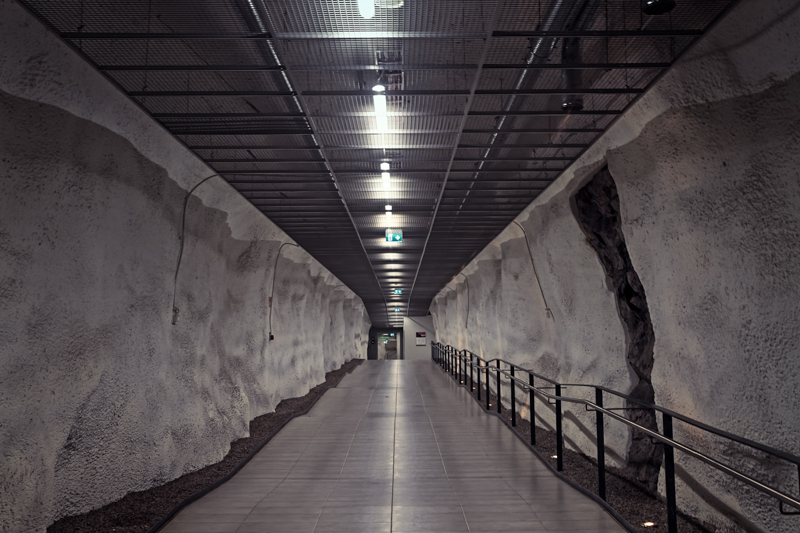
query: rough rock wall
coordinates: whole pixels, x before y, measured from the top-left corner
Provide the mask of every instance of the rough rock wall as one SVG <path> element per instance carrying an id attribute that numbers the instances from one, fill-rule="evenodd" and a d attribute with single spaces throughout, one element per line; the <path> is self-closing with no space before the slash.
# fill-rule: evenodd
<path id="1" fill-rule="evenodd" d="M 743 1 L 517 219 L 527 230 L 542 288 L 553 318 L 547 318 L 531 267 L 520 274 L 514 306 L 506 306 L 507 291 L 496 289 L 495 295 L 474 290 L 483 285 L 489 290 L 517 269 L 508 259 L 524 253 L 521 230 L 512 224 L 465 269 L 472 291 L 469 329 L 464 328 L 465 298 L 443 289 L 432 305 L 440 341 L 530 364 L 556 379 L 600 383 L 625 392 L 640 381 L 626 359 L 629 343 L 598 255 L 588 242 L 569 206 L 576 193 L 606 164 L 618 188 L 622 230 L 630 259 L 645 291 L 655 337 L 651 379 L 657 403 L 709 424 L 795 454 L 800 454 L 800 332 L 796 327 L 800 313 L 800 183 L 796 169 L 800 167 L 800 109 L 797 96 L 800 92 L 800 6 L 795 1 Z M 696 461 L 676 453 L 678 507 L 724 529 L 770 532 L 797 531 L 797 518 L 780 516 L 777 503 Z M 797 471 L 787 464 L 676 424 L 675 437 L 793 494 L 797 494 Z M 564 425 L 571 445 L 593 456 L 591 422 L 583 434 L 577 426 Z M 625 462 L 628 439 L 619 434 L 606 443 Z M 448 285 L 464 292 L 462 275 Z M 484 307 L 480 298 L 495 299 Z"/>
<path id="2" fill-rule="evenodd" d="M 155 486 L 223 458 L 232 440 L 246 435 L 250 419 L 273 410 L 283 398 L 302 395 L 323 379 L 325 372 L 354 357 L 364 357 L 369 323 L 362 301 L 302 249 L 284 246 L 275 272 L 276 253 L 289 238 L 219 178 L 203 183 L 187 203 L 184 249 L 175 298 L 181 320 L 173 326 L 171 311 L 183 206 L 187 191 L 212 172 L 16 4 L 3 0 L 0 7 L 0 246 L 0 531 L 42 531 L 57 518 L 92 510 L 131 492 Z M 272 324 L 275 341 L 268 340 L 270 289 L 276 274 Z"/>
<path id="3" fill-rule="evenodd" d="M 576 217 L 590 244 L 597 254 L 616 299 L 618 313 L 626 332 L 627 344 L 626 361 L 636 375 L 637 382 L 630 391 L 623 391 L 634 399 L 651 404 L 656 400 L 651 378 L 654 361 L 653 356 L 655 335 L 644 289 L 630 258 L 622 231 L 619 198 L 616 185 L 607 168 L 604 168 L 573 196 Z M 652 493 L 656 492 L 664 447 L 654 442 L 642 430 L 632 430 L 628 454 L 628 467 L 634 471 L 634 477 Z M 654 409 L 644 409 L 634 401 L 626 401 L 626 416 L 634 422 L 650 430 L 659 431 Z"/>

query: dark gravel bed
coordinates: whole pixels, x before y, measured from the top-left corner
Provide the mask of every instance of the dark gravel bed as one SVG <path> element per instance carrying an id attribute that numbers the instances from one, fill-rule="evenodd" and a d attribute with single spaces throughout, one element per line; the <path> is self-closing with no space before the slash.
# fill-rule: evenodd
<path id="1" fill-rule="evenodd" d="M 607 501 L 618 513 L 641 533 L 667 532 L 666 504 L 634 480 L 634 476 L 624 469 L 606 466 L 606 485 Z M 597 460 L 567 449 L 565 441 L 563 456 L 563 475 L 597 495 L 598 490 Z M 556 435 L 554 431 L 550 431 L 537 426 L 535 449 L 552 464 L 556 468 Z M 678 512 L 678 533 L 716 533 L 717 529 L 694 518 Z M 521 419 L 518 413 L 515 430 L 528 444 L 531 437 L 531 425 L 529 421 Z M 511 424 L 511 411 L 503 406 L 501 416 L 507 423 Z M 491 410 L 496 413 L 496 397 L 493 393 L 490 397 Z M 527 391 L 517 390 L 517 399 L 527 397 Z M 482 399 L 480 403 L 485 409 L 485 382 L 481 394 Z M 643 527 L 644 522 L 654 522 L 656 527 Z M 477 401 L 477 390 L 471 393 Z M 467 390 L 469 385 L 463 385 Z"/>
<path id="2" fill-rule="evenodd" d="M 284 422 L 296 414 L 305 411 L 328 389 L 336 386 L 346 374 L 352 372 L 363 360 L 353 359 L 336 370 L 327 373 L 325 381 L 313 388 L 305 396 L 282 400 L 274 412 L 256 418 L 250 422 L 250 436 L 232 442 L 230 450 L 223 460 L 164 484 L 144 491 L 131 493 L 117 501 L 85 514 L 62 518 L 47 528 L 47 533 L 90 533 L 103 532 L 144 533 L 183 500 L 226 475 L 266 440 L 271 437 Z"/>

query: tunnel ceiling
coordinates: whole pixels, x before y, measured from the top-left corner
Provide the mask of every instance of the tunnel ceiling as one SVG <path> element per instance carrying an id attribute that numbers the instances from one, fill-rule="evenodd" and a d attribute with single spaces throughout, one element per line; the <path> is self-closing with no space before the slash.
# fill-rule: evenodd
<path id="1" fill-rule="evenodd" d="M 426 315 L 433 296 L 577 158 L 734 2 L 727 0 L 374 0 L 150 0 L 24 0 L 26 6 L 151 115 L 362 298 L 375 325 L 402 326 L 402 316 Z M 386 228 L 403 230 L 403 242 L 386 243 Z M 381 163 L 389 163 L 389 182 L 382 177 Z M 392 205 L 392 217 L 385 215 L 385 205 Z"/>

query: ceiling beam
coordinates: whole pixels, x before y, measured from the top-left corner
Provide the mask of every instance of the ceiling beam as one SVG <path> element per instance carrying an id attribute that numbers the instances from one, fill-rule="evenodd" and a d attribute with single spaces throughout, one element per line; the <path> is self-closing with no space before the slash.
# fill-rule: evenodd
<path id="1" fill-rule="evenodd" d="M 350 40 L 373 39 L 469 39 L 482 40 L 488 38 L 484 32 L 400 31 L 360 31 L 278 32 L 272 34 L 265 32 L 241 33 L 180 33 L 90 32 L 61 32 L 61 38 L 73 40 L 246 40 L 264 40 L 273 39 L 273 46 L 278 46 L 280 40 Z M 618 30 L 592 31 L 588 30 L 540 31 L 494 31 L 491 38 L 567 38 L 628 37 L 659 37 L 700 36 L 703 30 L 642 30 Z"/>
<path id="2" fill-rule="evenodd" d="M 482 68 L 490 52 L 493 34 L 506 0 L 495 0 L 493 12 L 488 24 L 489 28 L 483 42 L 481 56 L 478 62 L 479 67 L 475 72 L 468 97 L 463 109 L 463 113 L 459 129 L 464 130 L 469 118 L 469 113 L 479 86 L 482 74 Z M 431 220 L 411 287 L 409 291 L 407 302 L 410 309 L 412 304 L 412 298 L 419 274 L 430 240 L 432 231 L 436 221 L 440 206 L 454 162 L 463 134 L 460 130 L 452 148 L 449 161 L 432 215 Z"/>
<path id="3" fill-rule="evenodd" d="M 656 37 L 699 36 L 703 34 L 703 30 L 658 30 L 637 29 L 633 30 L 565 30 L 555 31 L 551 30 L 545 31 L 495 31 L 492 37 L 505 38 L 513 37 L 536 38 L 542 37 L 545 38 L 552 37 L 565 38 L 610 37 Z"/>
<path id="4" fill-rule="evenodd" d="M 482 67 L 485 69 L 533 70 L 587 70 L 598 69 L 608 70 L 617 69 L 663 69 L 671 67 L 670 63 L 656 62 L 632 62 L 628 63 L 624 62 L 606 62 L 604 63 L 587 63 L 579 64 L 571 63 L 569 64 L 557 63 L 525 64 L 511 63 L 513 64 L 501 63 L 486 64 Z"/>

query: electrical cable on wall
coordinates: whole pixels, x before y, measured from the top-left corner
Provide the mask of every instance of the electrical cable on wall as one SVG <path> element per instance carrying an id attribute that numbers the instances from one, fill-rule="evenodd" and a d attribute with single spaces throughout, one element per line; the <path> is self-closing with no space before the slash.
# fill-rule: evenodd
<path id="1" fill-rule="evenodd" d="M 268 302 L 269 310 L 269 341 L 274 340 L 274 337 L 272 333 L 271 321 L 272 315 L 273 300 L 275 284 L 275 281 L 277 277 L 277 273 L 278 261 L 283 247 L 287 245 L 294 246 L 299 248 L 299 245 L 291 242 L 285 242 L 287 243 L 282 243 L 280 247 L 276 256 L 275 265 L 273 271 L 273 275 L 271 291 Z"/>
<path id="2" fill-rule="evenodd" d="M 212 174 L 199 182 L 190 189 L 184 200 L 183 206 L 182 217 L 179 252 L 177 262 L 173 283 L 172 313 L 172 324 L 176 325 L 179 319 L 179 309 L 175 306 L 176 302 L 177 280 L 181 264 L 184 247 L 185 237 L 185 232 L 186 212 L 189 199 L 194 191 L 202 184 L 214 177 L 219 177 L 219 174 Z"/>
<path id="3" fill-rule="evenodd" d="M 532 252 L 527 233 L 523 226 L 518 222 L 514 219 L 513 223 L 520 227 L 523 232 L 530 258 L 535 278 L 541 294 L 545 307 L 548 318 L 555 320 L 550 309 L 546 302 L 546 298 L 543 291 L 535 265 Z"/>

